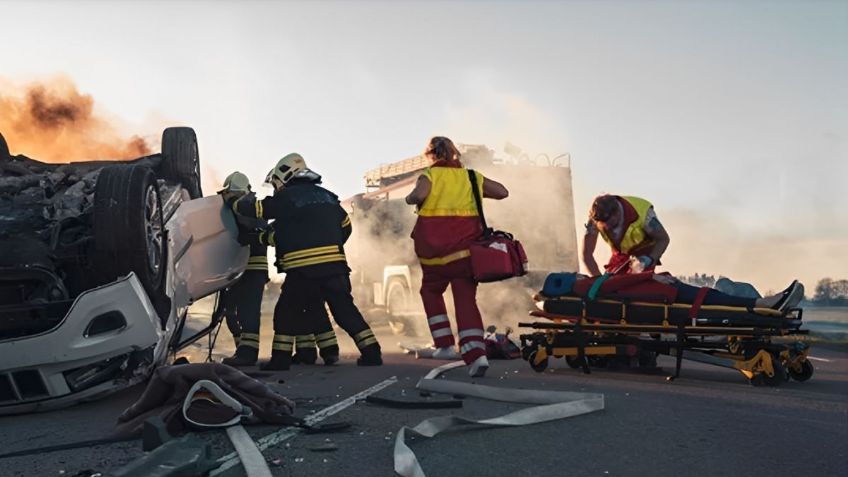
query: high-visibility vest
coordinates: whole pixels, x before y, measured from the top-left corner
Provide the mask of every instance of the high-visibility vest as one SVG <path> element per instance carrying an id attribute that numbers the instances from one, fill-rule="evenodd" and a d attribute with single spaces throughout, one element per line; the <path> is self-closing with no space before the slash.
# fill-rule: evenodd
<path id="1" fill-rule="evenodd" d="M 418 212 L 420 217 L 458 217 L 479 216 L 472 192 L 468 170 L 460 167 L 430 167 L 423 174 L 431 182 L 431 190 Z M 480 197 L 483 193 L 483 175 L 475 171 Z"/>
<path id="2" fill-rule="evenodd" d="M 430 192 L 418 211 L 418 218 L 412 235 L 415 242 L 416 254 L 423 265 L 443 265 L 470 256 L 469 246 L 482 233 L 482 227 L 469 180 L 468 170 L 458 165 L 449 164 L 441 165 L 436 164 L 427 169 L 423 174 L 432 183 Z M 477 185 L 482 198 L 484 176 L 475 171 Z"/>
<path id="3" fill-rule="evenodd" d="M 644 249 L 653 245 L 654 241 L 644 233 L 644 228 L 647 212 L 653 205 L 649 202 L 641 198 L 630 196 L 621 196 L 617 198 L 623 202 L 622 205 L 625 210 L 624 216 L 622 220 L 626 220 L 630 215 L 630 221 L 624 224 L 625 230 L 618 248 L 602 227 L 598 227 L 600 234 L 607 243 L 617 252 L 629 254 L 634 251 Z M 628 207 L 633 210 L 628 212 Z"/>

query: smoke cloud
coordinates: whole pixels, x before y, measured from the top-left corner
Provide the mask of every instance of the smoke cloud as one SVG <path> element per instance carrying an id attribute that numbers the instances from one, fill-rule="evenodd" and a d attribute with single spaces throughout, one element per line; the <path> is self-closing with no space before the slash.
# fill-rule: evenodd
<path id="1" fill-rule="evenodd" d="M 50 80 L 34 82 L 26 85 L 16 85 L 8 81 L 0 80 L 0 130 L 6 138 L 12 154 L 21 154 L 46 162 L 67 162 L 97 160 L 120 160 L 137 158 L 151 153 L 151 148 L 143 137 L 135 135 L 123 135 L 116 124 L 97 112 L 93 96 L 80 92 L 72 81 L 62 76 Z"/>

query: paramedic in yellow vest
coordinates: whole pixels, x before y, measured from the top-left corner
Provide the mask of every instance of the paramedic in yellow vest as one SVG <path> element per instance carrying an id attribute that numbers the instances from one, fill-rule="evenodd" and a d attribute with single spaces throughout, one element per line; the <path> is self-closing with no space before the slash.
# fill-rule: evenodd
<path id="1" fill-rule="evenodd" d="M 593 256 L 599 235 L 610 245 L 612 253 L 610 260 L 605 266 L 605 271 L 612 274 L 651 271 L 660 264 L 660 260 L 670 242 L 669 236 L 657 217 L 651 203 L 641 198 L 629 196 L 601 195 L 594 199 L 590 212 L 583 241 L 583 263 L 591 277 L 602 274 Z"/>
<path id="2" fill-rule="evenodd" d="M 425 156 L 435 162 L 418 178 L 415 188 L 406 198 L 406 203 L 418 205 L 418 218 L 412 233 L 416 254 L 419 258 L 423 273 L 421 296 L 436 349 L 434 359 L 457 359 L 455 344 L 443 296 L 449 284 L 454 298 L 460 352 L 473 377 L 482 377 L 488 368 L 482 319 L 476 303 L 477 284 L 473 278 L 469 247 L 482 234 L 482 226 L 472 191 L 469 172 L 460 161 L 460 153 L 451 140 L 445 137 L 433 137 L 425 150 Z M 475 171 L 477 185 L 482 197 L 500 200 L 507 197 L 508 191 L 504 186 Z"/>

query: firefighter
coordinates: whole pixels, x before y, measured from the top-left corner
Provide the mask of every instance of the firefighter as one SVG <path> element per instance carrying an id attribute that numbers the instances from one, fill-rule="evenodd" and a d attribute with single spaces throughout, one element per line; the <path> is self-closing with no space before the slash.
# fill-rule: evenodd
<path id="1" fill-rule="evenodd" d="M 269 173 L 266 179 L 275 189 L 274 195 L 258 201 L 252 196 L 245 196 L 233 202 L 232 206 L 237 214 L 274 221 L 270 237 L 264 237 L 266 242 L 275 246 L 278 267 L 286 276 L 274 314 L 274 337 L 271 360 L 261 367 L 267 370 L 289 370 L 296 337 L 312 334 L 323 320 L 317 309 L 319 303 L 328 305 L 336 321 L 353 339 L 361 354 L 356 363 L 363 366 L 382 365 L 381 347 L 356 306 L 351 293 L 350 270 L 347 264 L 343 247 L 352 231 L 350 218 L 340 205 L 337 196 L 320 186 L 321 176 L 308 168 L 300 154 L 292 153 L 282 158 Z M 327 335 L 325 330 L 316 336 L 316 342 Z"/>
<path id="2" fill-rule="evenodd" d="M 250 255 L 246 269 L 237 282 L 222 293 L 221 301 L 227 326 L 233 335 L 236 345 L 235 355 L 224 359 L 223 363 L 232 366 L 254 366 L 258 360 L 261 305 L 265 284 L 269 281 L 268 272 L 267 247 L 259 242 L 258 233 L 265 224 L 259 219 L 236 216 L 240 243 L 250 246 Z M 224 180 L 224 188 L 219 192 L 226 202 L 250 194 L 251 188 L 248 178 L 240 172 L 233 172 Z"/>
<path id="3" fill-rule="evenodd" d="M 610 246 L 613 254 L 605 267 L 606 273 L 636 273 L 653 270 L 660 263 L 660 259 L 670 243 L 670 237 L 658 219 L 651 203 L 642 198 L 626 196 L 600 195 L 593 200 L 583 240 L 583 262 L 590 276 L 600 276 L 600 270 L 594 258 L 594 252 L 599 234 Z"/>
<path id="4" fill-rule="evenodd" d="M 454 340 L 443 295 L 450 284 L 454 299 L 461 357 L 469 367 L 469 374 L 474 377 L 483 377 L 488 367 L 482 319 L 476 303 L 477 282 L 473 279 L 469 247 L 482 234 L 482 224 L 477 210 L 468 172 L 460 161 L 461 154 L 450 139 L 438 136 L 431 138 L 424 155 L 435 162 L 418 178 L 415 188 L 404 200 L 418 206 L 418 217 L 412 235 L 416 253 L 422 266 L 423 278 L 420 292 L 436 350 L 433 357 L 439 359 L 455 359 Z M 500 200 L 509 196 L 504 186 L 475 172 L 482 197 Z"/>

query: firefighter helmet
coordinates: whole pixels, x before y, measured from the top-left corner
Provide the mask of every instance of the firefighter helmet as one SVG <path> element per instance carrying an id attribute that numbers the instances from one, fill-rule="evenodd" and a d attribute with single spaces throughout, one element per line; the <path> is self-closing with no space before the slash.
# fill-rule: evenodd
<path id="1" fill-rule="evenodd" d="M 279 179 L 284 185 L 293 178 L 299 175 L 303 175 L 310 172 L 302 156 L 296 153 L 290 153 L 279 160 L 275 166 L 268 174 L 265 181 L 267 183 L 271 183 L 274 178 Z"/>
<path id="2" fill-rule="evenodd" d="M 226 177 L 223 184 L 223 189 L 219 192 L 226 192 L 224 191 L 239 193 L 246 193 L 251 191 L 251 186 L 248 177 L 244 174 L 238 171 L 236 171 Z"/>

